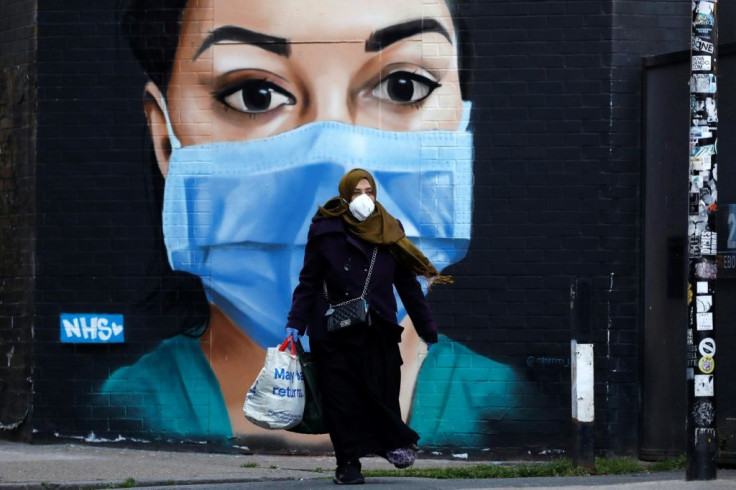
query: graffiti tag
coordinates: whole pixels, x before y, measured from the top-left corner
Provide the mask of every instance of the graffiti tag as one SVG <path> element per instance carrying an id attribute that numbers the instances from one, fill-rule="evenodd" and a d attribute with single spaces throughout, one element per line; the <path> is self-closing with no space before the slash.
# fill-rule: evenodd
<path id="1" fill-rule="evenodd" d="M 124 342 L 124 328 L 123 315 L 119 314 L 65 314 L 60 315 L 60 338 L 61 342 L 72 343 L 119 343 Z"/>

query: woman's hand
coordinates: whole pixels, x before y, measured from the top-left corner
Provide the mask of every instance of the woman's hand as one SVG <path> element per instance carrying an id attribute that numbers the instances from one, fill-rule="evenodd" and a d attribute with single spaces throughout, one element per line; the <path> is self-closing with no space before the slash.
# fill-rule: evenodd
<path id="1" fill-rule="evenodd" d="M 300 335 L 299 331 L 297 329 L 289 327 L 285 327 L 286 336 L 292 335 L 293 339 L 294 342 L 298 342 Z"/>

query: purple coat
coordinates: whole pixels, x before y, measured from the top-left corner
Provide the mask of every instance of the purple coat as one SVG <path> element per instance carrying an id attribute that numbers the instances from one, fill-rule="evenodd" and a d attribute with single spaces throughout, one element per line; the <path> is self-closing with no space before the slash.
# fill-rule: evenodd
<path id="1" fill-rule="evenodd" d="M 295 328 L 303 335 L 307 331 L 311 339 L 320 340 L 329 339 L 331 334 L 326 331 L 324 315 L 329 306 L 323 295 L 323 280 L 327 285 L 330 302 L 336 304 L 360 296 L 364 286 L 374 246 L 348 232 L 341 218 L 325 218 L 313 222 L 310 227 L 305 251 L 304 264 L 299 277 L 299 283 L 294 291 L 291 310 L 288 316 L 287 327 Z M 379 246 L 366 298 L 372 312 L 390 324 L 397 325 L 397 305 L 393 290 L 394 285 L 419 335 L 427 343 L 437 343 L 437 330 L 427 301 L 416 277 L 410 270 L 396 262 L 386 246 Z"/>

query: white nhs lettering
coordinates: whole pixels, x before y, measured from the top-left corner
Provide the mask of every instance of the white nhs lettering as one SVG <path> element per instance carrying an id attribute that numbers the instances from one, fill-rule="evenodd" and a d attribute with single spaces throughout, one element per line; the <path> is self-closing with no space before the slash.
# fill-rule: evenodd
<path id="1" fill-rule="evenodd" d="M 62 322 L 65 332 L 67 338 L 75 338 L 87 340 L 93 340 L 108 341 L 114 335 L 118 335 L 122 330 L 122 326 L 118 325 L 114 322 L 110 323 L 108 318 L 102 317 L 76 317 L 71 320 L 64 318 Z"/>

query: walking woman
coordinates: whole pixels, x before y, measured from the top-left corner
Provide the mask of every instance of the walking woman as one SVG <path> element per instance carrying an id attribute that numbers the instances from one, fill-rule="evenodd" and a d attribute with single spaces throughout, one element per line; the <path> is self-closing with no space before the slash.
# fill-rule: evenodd
<path id="1" fill-rule="evenodd" d="M 393 291 L 395 287 L 419 335 L 429 346 L 437 341 L 437 330 L 428 304 L 416 276 L 422 276 L 433 282 L 449 282 L 449 277 L 441 276 L 425 256 L 405 236 L 402 226 L 376 199 L 376 182 L 370 173 L 362 169 L 353 169 L 343 176 L 338 186 L 339 194 L 320 207 L 310 226 L 303 267 L 295 290 L 285 332 L 297 338 L 307 332 L 317 367 L 318 380 L 322 389 L 326 425 L 335 450 L 337 465 L 334 482 L 338 484 L 359 484 L 364 482 L 359 458 L 371 454 L 382 456 L 400 469 L 414 464 L 419 436 L 402 421 L 399 402 L 401 356 L 398 345 L 403 329 L 397 323 L 397 306 Z M 369 306 L 369 324 L 328 331 L 325 316 L 331 306 L 361 296 L 362 292 Z"/>

